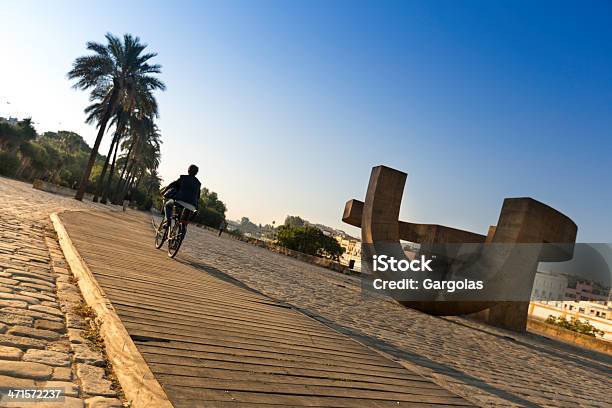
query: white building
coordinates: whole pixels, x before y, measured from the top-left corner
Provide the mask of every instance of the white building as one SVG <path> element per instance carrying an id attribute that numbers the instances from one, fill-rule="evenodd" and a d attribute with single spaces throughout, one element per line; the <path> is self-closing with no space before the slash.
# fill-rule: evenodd
<path id="1" fill-rule="evenodd" d="M 335 236 L 334 238 L 337 240 L 341 247 L 345 249 L 345 251 L 340 258 L 340 263 L 348 266 L 351 265 L 351 260 L 353 264 L 352 270 L 361 271 L 361 243 L 360 241 L 342 236 Z"/>
<path id="2" fill-rule="evenodd" d="M 605 294 L 600 293 L 604 289 L 595 288 L 591 283 L 581 282 L 576 282 L 574 288 L 568 287 L 568 280 L 566 276 L 549 272 L 543 272 L 537 271 L 534 281 L 529 314 L 540 319 L 545 319 L 551 316 L 569 319 L 574 318 L 587 323 L 604 332 L 603 340 L 612 341 L 612 301 L 609 293 Z"/>
<path id="3" fill-rule="evenodd" d="M 565 276 L 548 272 L 542 272 L 538 271 L 536 274 L 532 290 L 531 299 L 535 301 L 542 301 L 556 303 L 554 302 L 561 304 L 565 299 L 565 295 L 568 284 L 568 280 Z"/>

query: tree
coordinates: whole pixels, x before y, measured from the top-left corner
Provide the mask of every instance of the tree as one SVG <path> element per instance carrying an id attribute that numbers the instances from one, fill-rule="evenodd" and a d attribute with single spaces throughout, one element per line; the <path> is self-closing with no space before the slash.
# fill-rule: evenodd
<path id="1" fill-rule="evenodd" d="M 335 239 L 324 234 L 320 229 L 313 226 L 306 225 L 297 227 L 290 225 L 282 225 L 278 227 L 276 235 L 278 244 L 290 249 L 311 255 L 323 257 L 338 260 L 344 250 Z"/>
<path id="2" fill-rule="evenodd" d="M 252 222 L 248 217 L 242 217 L 240 223 L 238 227 L 242 232 L 247 233 L 256 233 L 259 231 L 257 225 Z"/>
<path id="3" fill-rule="evenodd" d="M 131 134 L 130 148 L 129 148 L 123 170 L 118 183 L 114 198 L 114 202 L 119 202 L 132 187 L 135 181 L 139 179 L 144 169 L 148 167 L 156 169 L 159 164 L 161 136 L 157 127 L 154 123 L 151 117 L 144 115 L 137 115 L 130 124 Z"/>
<path id="4" fill-rule="evenodd" d="M 147 62 L 158 54 L 154 53 L 142 53 L 148 45 L 140 43 L 140 39 L 129 34 L 124 34 L 123 41 L 108 32 L 105 37 L 107 41 L 106 45 L 95 42 L 88 42 L 86 48 L 94 53 L 75 59 L 72 70 L 68 74 L 68 78 L 77 80 L 73 88 L 84 90 L 91 90 L 90 98 L 94 103 L 84 110 L 89 115 L 88 120 L 95 121 L 98 126 L 98 133 L 77 192 L 75 196 L 76 200 L 82 200 L 97 154 L 102 139 L 109 121 L 119 107 L 134 105 L 132 101 L 148 99 L 151 91 L 159 89 L 164 90 L 165 86 L 159 79 L 152 75 L 161 73 L 161 66 L 157 64 L 151 65 Z"/>
<path id="5" fill-rule="evenodd" d="M 288 215 L 285 220 L 284 225 L 289 226 L 296 227 L 300 227 L 306 225 L 306 223 L 301 217 Z"/>
<path id="6" fill-rule="evenodd" d="M 49 168 L 51 175 L 50 181 L 68 186 L 71 186 L 75 179 L 80 178 L 81 172 L 78 168 L 79 158 L 86 154 L 90 153 L 91 149 L 85 142 L 81 136 L 73 132 L 63 131 L 57 132 L 46 132 L 37 140 L 47 151 L 50 157 L 51 166 Z"/>
<path id="7" fill-rule="evenodd" d="M 101 174 L 96 190 L 93 201 L 97 201 L 98 197 L 102 196 L 101 202 L 106 204 L 108 192 L 115 166 L 116 155 L 121 139 L 128 133 L 133 131 L 129 124 L 135 120 L 142 120 L 142 118 L 157 118 L 158 114 L 157 102 L 150 89 L 145 87 L 137 92 L 132 92 L 129 98 L 123 98 L 120 105 L 111 120 L 110 125 L 116 125 L 116 127 L 106 160 L 103 166 Z M 113 163 L 107 179 L 106 175 L 108 166 L 111 156 L 113 157 Z M 96 112 L 98 116 L 101 114 Z"/>
<path id="8" fill-rule="evenodd" d="M 217 193 L 209 191 L 209 189 L 204 187 L 201 193 L 201 206 L 214 210 L 225 217 L 225 213 L 227 209 L 225 205 L 222 201 L 218 199 Z M 247 220 L 249 219 L 245 217 Z"/>
<path id="9" fill-rule="evenodd" d="M 0 122 L 0 173 L 8 176 L 21 178 L 30 181 L 41 177 L 49 181 L 69 187 L 79 180 L 91 149 L 79 134 L 69 131 L 47 132 L 39 136 L 32 125 L 31 119 L 25 119 L 14 125 Z M 101 156 L 97 155 L 96 160 L 102 160 Z"/>
<path id="10" fill-rule="evenodd" d="M 7 151 L 11 153 L 18 151 L 21 145 L 36 138 L 37 134 L 32 122 L 31 118 L 27 118 L 18 122 L 14 125 L 7 123 L 0 123 L 0 150 Z"/>

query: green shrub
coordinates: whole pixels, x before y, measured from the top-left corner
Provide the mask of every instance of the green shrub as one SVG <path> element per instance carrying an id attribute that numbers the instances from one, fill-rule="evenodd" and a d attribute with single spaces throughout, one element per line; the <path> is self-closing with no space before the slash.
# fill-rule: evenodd
<path id="1" fill-rule="evenodd" d="M 232 230 L 228 230 L 227 233 L 234 236 L 241 238 L 245 235 L 238 229 L 234 229 Z"/>
<path id="2" fill-rule="evenodd" d="M 603 336 L 604 332 L 591 325 L 587 320 L 583 322 L 571 316 L 571 320 L 567 320 L 564 316 L 560 316 L 556 317 L 552 315 L 549 315 L 545 322 L 569 330 L 594 337 L 597 335 Z"/>
<path id="3" fill-rule="evenodd" d="M 195 217 L 194 222 L 208 226 L 214 228 L 219 228 L 221 224 L 225 219 L 224 215 L 211 208 L 203 207 L 201 202 L 200 207 L 198 212 Z"/>
<path id="4" fill-rule="evenodd" d="M 5 152 L 0 152 L 0 174 L 9 177 L 14 177 L 16 172 L 20 165 L 20 161 L 16 155 Z"/>
<path id="5" fill-rule="evenodd" d="M 318 228 L 308 225 L 302 226 L 282 225 L 278 227 L 276 238 L 278 244 L 292 250 L 311 255 L 329 258 L 336 260 L 341 256 L 344 250 L 335 239 L 326 235 Z"/>

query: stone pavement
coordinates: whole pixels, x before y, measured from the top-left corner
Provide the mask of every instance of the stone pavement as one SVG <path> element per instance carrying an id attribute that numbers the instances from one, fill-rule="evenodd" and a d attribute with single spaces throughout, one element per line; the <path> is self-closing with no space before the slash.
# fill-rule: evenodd
<path id="1" fill-rule="evenodd" d="M 218 238 L 214 233 L 192 226 L 177 258 L 208 271 L 226 274 L 275 299 L 285 301 L 342 332 L 346 333 L 366 344 L 389 354 L 421 374 L 478 405 L 491 406 L 610 407 L 612 394 L 612 357 L 568 346 L 533 334 L 519 335 L 476 323 L 460 318 L 443 318 L 431 316 L 401 306 L 390 300 L 361 296 L 359 278 L 347 276 L 315 266 L 226 237 Z"/>
<path id="2" fill-rule="evenodd" d="M 50 212 L 66 209 L 101 208 L 90 204 L 80 203 L 68 197 L 57 196 L 32 189 L 31 185 L 0 177 L 0 387 L 16 389 L 60 388 L 65 391 L 65 401 L 53 403 L 35 403 L 0 401 L 0 407 L 30 406 L 45 407 L 122 407 L 104 372 L 104 355 L 88 346 L 80 335 L 88 323 L 74 310 L 81 302 L 80 292 L 72 281 L 61 251 L 55 239 L 49 217 Z"/>

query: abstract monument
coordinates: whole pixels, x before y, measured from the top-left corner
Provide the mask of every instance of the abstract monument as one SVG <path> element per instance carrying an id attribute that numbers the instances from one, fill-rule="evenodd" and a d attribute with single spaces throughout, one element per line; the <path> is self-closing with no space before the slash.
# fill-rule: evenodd
<path id="1" fill-rule="evenodd" d="M 451 248 L 474 245 L 477 249 L 476 256 L 492 268 L 497 268 L 504 279 L 511 283 L 518 279 L 529 292 L 523 300 L 517 301 L 473 300 L 467 301 L 451 299 L 447 301 L 417 300 L 398 300 L 402 305 L 434 315 L 471 315 L 492 325 L 520 332 L 526 331 L 529 302 L 528 298 L 535 275 L 538 262 L 560 262 L 572 259 L 577 230 L 576 224 L 568 217 L 556 210 L 531 198 L 508 198 L 504 200 L 497 225 L 490 227 L 487 236 L 440 225 L 411 223 L 398 220 L 403 192 L 407 174 L 384 166 L 377 166 L 372 169 L 365 201 L 349 200 L 345 205 L 343 221 L 353 226 L 360 227 L 364 257 L 392 252 L 399 257 L 405 257 L 400 240 L 420 243 L 423 251 L 435 252 L 440 247 Z M 511 247 L 517 244 L 542 244 L 527 254 L 511 268 L 504 268 L 516 253 Z M 456 268 L 459 263 L 459 255 L 452 249 L 444 254 L 448 269 Z M 511 248 L 492 252 L 491 248 Z"/>

